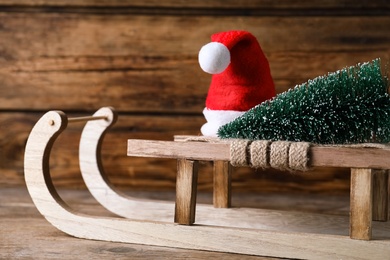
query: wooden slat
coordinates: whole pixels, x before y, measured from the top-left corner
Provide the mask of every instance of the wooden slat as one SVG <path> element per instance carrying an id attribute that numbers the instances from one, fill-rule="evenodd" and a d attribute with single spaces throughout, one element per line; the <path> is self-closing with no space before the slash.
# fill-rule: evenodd
<path id="1" fill-rule="evenodd" d="M 139 140 L 128 140 L 128 156 L 172 158 L 187 158 L 193 160 L 203 160 L 210 161 L 221 160 L 230 161 L 230 143 L 226 142 L 183 142 L 161 141 Z M 377 168 L 390 169 L 390 162 L 388 159 L 390 156 L 390 150 L 386 149 L 371 148 L 343 147 L 315 146 L 310 148 L 310 165 L 322 167 L 344 167 L 349 168 L 353 167 L 366 168 Z"/>
<path id="2" fill-rule="evenodd" d="M 390 29 L 387 25 L 390 21 L 389 16 L 358 17 L 295 17 L 291 16 L 279 17 L 220 17 L 216 20 L 211 16 L 124 15 L 116 14 L 109 16 L 101 14 L 49 13 L 32 12 L 34 13 L 0 13 L 2 47 L 0 63 L 0 77 L 2 81 L 0 92 L 0 110 L 8 109 L 45 110 L 57 109 L 80 110 L 94 110 L 102 106 L 113 105 L 120 111 L 172 113 L 201 113 L 211 76 L 202 72 L 197 63 L 197 54 L 201 46 L 208 42 L 212 33 L 223 30 L 241 28 L 253 32 L 260 42 L 270 62 L 273 75 L 279 92 L 283 91 L 310 78 L 322 75 L 359 62 L 370 60 L 377 57 L 389 58 Z"/>
<path id="3" fill-rule="evenodd" d="M 211 2 L 206 0 L 188 1 L 185 2 L 177 0 L 159 1 L 127 0 L 102 0 L 98 1 L 90 0 L 11 0 L 1 0 L 0 5 L 9 6 L 68 6 L 91 7 L 105 7 L 109 6 L 114 7 L 155 7 L 162 8 L 167 7 L 204 8 L 267 8 L 271 9 L 296 8 L 312 9 L 323 8 L 347 8 L 351 9 L 372 8 L 378 8 L 378 4 L 382 7 L 389 7 L 389 3 L 383 1 L 377 0 L 358 2 L 351 0 L 336 1 L 338 0 L 324 1 L 317 0 L 309 1 L 300 0 L 296 1 L 282 0 L 276 4 L 271 1 L 256 0 L 248 1 L 224 0 L 215 0 Z"/>
<path id="4" fill-rule="evenodd" d="M 311 164 L 314 166 L 318 166 L 322 167 L 324 166 L 345 167 L 350 168 L 354 167 L 363 168 L 369 168 L 388 169 L 390 166 L 390 162 L 388 159 L 390 155 L 390 150 L 385 149 L 369 148 L 359 148 L 337 147 L 311 147 Z"/>
<path id="5" fill-rule="evenodd" d="M 128 140 L 128 150 L 127 155 L 130 156 L 151 157 L 166 158 L 171 158 L 175 159 L 180 158 L 184 158 L 192 160 L 203 160 L 208 161 L 225 160 L 230 160 L 230 155 L 229 151 L 230 143 L 216 143 L 194 142 L 180 142 L 162 141 L 140 140 Z"/>

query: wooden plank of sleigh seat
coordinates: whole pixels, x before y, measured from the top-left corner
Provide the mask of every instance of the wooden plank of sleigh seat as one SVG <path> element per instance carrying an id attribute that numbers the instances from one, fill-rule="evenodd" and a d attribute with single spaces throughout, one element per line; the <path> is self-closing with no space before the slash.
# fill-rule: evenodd
<path id="1" fill-rule="evenodd" d="M 230 144 L 227 142 L 214 142 L 210 143 L 204 142 L 182 142 L 129 139 L 127 154 L 129 156 L 159 158 L 171 158 L 173 159 L 184 158 L 192 160 L 217 161 L 230 161 Z M 361 147 L 312 146 L 309 151 L 310 155 L 310 166 L 317 167 L 334 167 L 357 168 L 384 169 L 390 169 L 390 149 L 385 149 Z"/>
<path id="2" fill-rule="evenodd" d="M 351 168 L 351 202 L 350 237 L 355 239 L 364 240 L 370 240 L 372 235 L 372 220 L 378 218 L 377 213 L 373 213 L 373 210 L 378 211 L 384 215 L 385 207 L 379 206 L 383 203 L 387 205 L 387 199 L 384 193 L 388 194 L 386 187 L 374 197 L 373 190 L 384 183 L 385 176 L 378 176 L 378 184 L 374 184 L 374 169 L 390 169 L 390 164 L 387 159 L 390 154 L 390 150 L 367 147 L 342 147 L 314 146 L 310 148 L 311 157 L 310 162 L 311 166 L 315 166 L 346 167 Z M 128 140 L 128 156 L 140 156 L 170 158 L 186 158 L 192 160 L 225 161 L 230 161 L 230 144 L 226 142 L 173 142 L 141 140 Z M 387 216 L 382 216 L 379 218 L 387 218 Z"/>
<path id="3" fill-rule="evenodd" d="M 389 185 L 388 170 L 373 170 L 373 208 L 372 217 L 374 221 L 388 221 L 388 209 L 389 199 L 388 201 L 389 193 Z"/>

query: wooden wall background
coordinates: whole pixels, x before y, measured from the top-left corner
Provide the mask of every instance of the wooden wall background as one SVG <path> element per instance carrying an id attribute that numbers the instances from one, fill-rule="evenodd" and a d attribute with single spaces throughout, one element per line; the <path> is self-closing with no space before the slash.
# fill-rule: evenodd
<path id="1" fill-rule="evenodd" d="M 356 1 L 352 0 L 311 1 L 225 0 L 210 1 L 206 0 L 191 1 L 173 0 L 161 1 L 125 0 L 0 0 L 0 186 L 23 186 L 23 156 L 25 143 L 32 126 L 44 112 L 54 109 L 62 110 L 73 116 L 90 114 L 102 106 L 114 106 L 119 112 L 119 122 L 106 137 L 103 146 L 103 162 L 112 182 L 117 186 L 128 189 L 149 189 L 165 190 L 174 188 L 176 164 L 174 160 L 127 158 L 126 153 L 126 140 L 130 138 L 169 140 L 176 134 L 199 134 L 199 128 L 204 122 L 202 111 L 211 76 L 201 71 L 197 62 L 197 53 L 201 46 L 208 42 L 211 34 L 220 31 L 238 29 L 251 31 L 258 39 L 270 62 L 278 93 L 317 76 L 378 57 L 388 62 L 390 55 L 390 3 L 385 0 Z M 255 171 L 248 169 L 236 169 L 233 176 L 233 191 L 349 192 L 348 169 L 314 169 L 306 174 L 292 174 L 273 171 Z M 56 186 L 84 188 L 78 169 L 77 147 L 82 124 L 70 126 L 55 145 L 51 163 Z M 210 163 L 202 164 L 198 188 L 210 191 L 212 179 Z"/>

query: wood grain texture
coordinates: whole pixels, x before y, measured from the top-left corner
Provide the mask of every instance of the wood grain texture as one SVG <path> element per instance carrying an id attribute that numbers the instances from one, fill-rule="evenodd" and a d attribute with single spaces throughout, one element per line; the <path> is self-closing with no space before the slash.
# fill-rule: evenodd
<path id="1" fill-rule="evenodd" d="M 115 15 L 110 16 L 95 14 L 82 14 L 32 13 L 28 15 L 17 13 L 1 13 L 0 22 L 4 26 L 0 30 L 0 36 L 3 40 L 1 71 L 2 84 L 0 102 L 2 109 L 75 110 L 94 110 L 102 106 L 114 106 L 120 111 L 182 113 L 201 113 L 211 76 L 201 71 L 197 63 L 197 54 L 201 46 L 208 42 L 210 35 L 214 32 L 228 29 L 243 28 L 252 32 L 257 36 L 270 61 L 272 73 L 279 93 L 311 78 L 360 62 L 378 57 L 389 58 L 389 16 L 369 17 L 241 17 L 220 17 L 216 23 L 214 17 L 200 17 L 196 16 L 180 17 L 173 16 Z M 157 92 L 159 98 L 153 98 Z M 149 32 L 144 34 L 138 32 Z"/>
<path id="2" fill-rule="evenodd" d="M 207 259 L 211 258 L 233 260 L 248 260 L 273 259 L 275 258 L 202 251 L 178 249 L 131 244 L 117 243 L 79 239 L 67 235 L 49 224 L 39 213 L 33 204 L 25 187 L 21 186 L 17 188 L 0 188 L 0 228 L 1 232 L 0 243 L 0 259 L 7 259 L 29 258 L 48 259 L 59 258 L 66 259 L 169 259 Z M 348 213 L 348 196 L 344 195 L 314 195 L 309 198 L 299 195 L 282 196 L 278 194 L 243 194 L 235 198 L 234 202 L 236 207 L 244 205 L 266 209 L 277 208 L 282 211 L 300 211 L 306 214 L 322 216 L 318 213 L 328 212 L 326 221 L 330 219 L 340 224 Z M 89 214 L 109 217 L 112 216 L 96 203 L 86 190 L 77 190 L 61 189 L 61 197 L 76 210 Z M 266 223 L 277 228 L 287 224 L 291 227 L 307 228 L 309 226 L 316 226 L 313 222 L 302 223 L 299 216 L 282 220 L 278 211 L 275 215 L 271 215 L 265 220 L 266 214 L 256 216 Z M 167 200 L 174 199 L 174 192 L 133 192 L 127 194 L 132 196 L 152 199 L 156 197 Z M 210 202 L 208 193 L 199 193 L 198 199 L 204 203 Z M 339 230 L 343 229 L 342 233 L 348 233 L 346 222 L 338 226 Z M 260 220 L 254 223 L 260 224 Z M 298 221 L 294 223 L 293 219 Z"/>
<path id="3" fill-rule="evenodd" d="M 216 9 L 221 8 L 226 12 L 231 14 L 231 10 L 245 10 L 247 15 L 249 10 L 264 9 L 267 11 L 289 9 L 290 13 L 296 10 L 303 10 L 307 11 L 321 9 L 322 13 L 331 11 L 344 10 L 354 11 L 360 14 L 362 9 L 367 13 L 367 9 L 377 11 L 382 10 L 386 10 L 390 8 L 388 3 L 380 0 L 356 2 L 352 0 L 347 0 L 337 1 L 333 0 L 324 2 L 319 0 L 310 1 L 310 2 L 301 0 L 292 2 L 288 0 L 278 1 L 277 4 L 272 1 L 255 0 L 249 1 L 217 0 L 212 2 L 205 0 L 192 1 L 170 0 L 162 2 L 157 0 L 144 1 L 140 0 L 102 0 L 98 1 L 90 0 L 84 0 L 80 1 L 76 0 L 16 0 L 0 0 L 0 6 L 7 7 L 13 7 L 17 6 L 28 7 L 49 7 L 53 8 L 58 7 L 64 8 L 65 7 L 70 8 L 81 7 L 94 8 L 92 7 L 131 8 L 180 8 L 193 10 L 197 8 L 208 9 Z"/>
<path id="4" fill-rule="evenodd" d="M 232 186 L 231 188 L 232 172 L 232 167 L 228 161 L 214 161 L 213 175 L 213 203 L 214 207 L 219 208 L 230 208 L 231 206 Z"/>
<path id="5" fill-rule="evenodd" d="M 20 187 L 16 188 L 4 188 L 0 189 L 0 228 L 1 232 L 0 243 L 0 259 L 28 259 L 32 258 L 37 259 L 54 259 L 58 258 L 65 259 L 97 259 L 101 258 L 114 259 L 184 259 L 190 258 L 199 259 L 208 259 L 211 257 L 233 260 L 248 259 L 248 260 L 263 259 L 275 259 L 273 258 L 201 251 L 178 249 L 132 244 L 117 243 L 79 239 L 69 236 L 53 227 L 42 217 L 33 204 L 29 196 L 25 187 Z M 95 202 L 86 190 L 62 190 L 62 194 L 66 199 L 67 203 L 71 204 L 76 209 L 90 214 L 101 215 L 108 217 L 113 217 Z M 164 198 L 175 195 L 172 193 L 160 193 L 159 195 Z M 156 194 L 150 193 L 147 195 L 143 194 L 144 198 L 151 198 Z"/>
<path id="6" fill-rule="evenodd" d="M 372 212 L 373 190 L 373 169 L 351 168 L 351 174 L 350 213 L 350 234 L 351 238 L 363 240 L 371 240 L 372 236 Z"/>
<path id="7" fill-rule="evenodd" d="M 386 240 L 364 242 L 340 236 L 272 231 L 272 232 L 262 229 L 249 229 L 235 228 L 230 225 L 223 227 L 205 225 L 189 226 L 147 221 L 138 221 L 130 219 L 99 217 L 78 213 L 72 209 L 62 200 L 52 184 L 51 179 L 49 162 L 52 145 L 60 133 L 66 128 L 67 118 L 63 113 L 51 111 L 47 113 L 35 124 L 27 142 L 24 162 L 25 178 L 27 187 L 34 204 L 50 223 L 67 234 L 80 238 L 117 242 L 132 243 L 190 249 L 247 254 L 310 259 L 314 256 L 324 259 L 336 255 L 334 250 L 337 246 L 337 257 L 354 259 L 358 257 L 380 259 L 389 254 Z M 183 172 L 194 173 L 193 168 L 186 164 Z M 356 184 L 356 190 L 363 186 L 361 178 Z M 256 247 L 260 242 L 263 247 Z M 366 172 L 361 171 L 366 177 Z M 326 245 L 323 249 L 321 245 Z"/>
<path id="8" fill-rule="evenodd" d="M 176 192 L 175 213 L 174 222 L 179 224 L 186 225 L 191 225 L 195 223 L 197 190 L 198 172 L 198 162 L 184 159 L 178 159 L 177 162 L 178 166 L 177 169 L 176 188 Z"/>
<path id="9" fill-rule="evenodd" d="M 222 161 L 231 161 L 230 147 L 231 145 L 229 140 L 214 140 L 211 142 L 196 142 L 192 141 L 186 142 L 128 139 L 127 156 L 165 158 L 185 158 L 193 160 L 198 160 L 213 161 L 217 160 Z M 309 165 L 315 167 L 335 167 L 354 168 L 352 167 L 386 169 L 390 169 L 390 163 L 388 159 L 390 156 L 390 151 L 389 146 L 383 146 L 383 148 L 363 147 L 356 147 L 320 145 L 309 147 Z"/>
<path id="10" fill-rule="evenodd" d="M 388 218 L 389 197 L 390 193 L 389 192 L 389 174 L 388 170 L 373 170 L 373 208 L 372 217 L 374 221 L 388 221 L 389 217 Z"/>
<path id="11" fill-rule="evenodd" d="M 27 135 L 38 118 L 48 110 L 59 109 L 77 116 L 87 116 L 102 106 L 114 106 L 120 113 L 118 125 L 112 129 L 103 145 L 103 164 L 114 184 L 133 189 L 174 189 L 176 162 L 171 160 L 134 158 L 126 158 L 126 139 L 133 138 L 160 140 L 171 140 L 173 135 L 181 134 L 197 135 L 204 120 L 201 114 L 211 76 L 200 70 L 197 60 L 199 47 L 208 42 L 212 33 L 223 30 L 244 29 L 254 33 L 268 57 L 278 93 L 309 79 L 350 65 L 380 57 L 385 60 L 390 58 L 389 3 L 379 0 L 358 2 L 350 0 L 336 1 L 277 1 L 221 1 L 184 1 L 178 0 L 160 1 L 58 0 L 0 0 L 0 86 L 0 186 L 23 185 L 22 155 Z M 232 186 L 237 191 L 270 191 L 349 192 L 348 171 L 332 168 L 316 170 L 316 174 L 290 175 L 276 171 L 262 171 L 234 170 Z M 84 187 L 78 169 L 76 152 L 81 126 L 69 127 L 55 146 L 53 161 L 54 180 L 57 185 L 72 187 Z M 200 165 L 199 189 L 210 189 L 212 185 L 211 164 Z"/>

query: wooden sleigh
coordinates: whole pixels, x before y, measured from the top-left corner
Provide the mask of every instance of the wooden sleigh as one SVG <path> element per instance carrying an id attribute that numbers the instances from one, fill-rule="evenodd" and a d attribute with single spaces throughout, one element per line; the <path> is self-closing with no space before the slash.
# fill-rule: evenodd
<path id="1" fill-rule="evenodd" d="M 112 108 L 101 108 L 92 117 L 70 118 L 60 111 L 49 111 L 36 124 L 32 130 L 28 139 L 25 152 L 25 178 L 28 190 L 36 207 L 45 218 L 58 229 L 72 236 L 88 239 L 190 249 L 279 257 L 306 259 L 390 259 L 390 226 L 388 221 L 388 196 L 389 192 L 388 169 L 390 169 L 390 150 L 375 148 L 334 147 L 314 146 L 310 148 L 310 165 L 314 167 L 334 166 L 351 168 L 350 217 L 256 209 L 230 207 L 231 189 L 230 142 L 216 142 L 189 141 L 185 138 L 179 137 L 172 141 L 128 140 L 128 156 L 137 156 L 169 158 L 178 160 L 178 165 L 175 202 L 145 200 L 128 196 L 116 190 L 108 181 L 101 164 L 100 152 L 102 140 L 107 129 L 115 123 L 117 116 Z M 72 209 L 60 198 L 51 180 L 49 162 L 51 148 L 56 139 L 68 124 L 77 121 L 87 121 L 81 136 L 79 151 L 80 169 L 88 189 L 98 202 L 119 217 L 98 217 L 79 213 Z M 196 205 L 197 165 L 199 161 L 214 161 L 214 205 Z"/>

